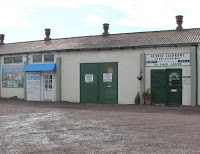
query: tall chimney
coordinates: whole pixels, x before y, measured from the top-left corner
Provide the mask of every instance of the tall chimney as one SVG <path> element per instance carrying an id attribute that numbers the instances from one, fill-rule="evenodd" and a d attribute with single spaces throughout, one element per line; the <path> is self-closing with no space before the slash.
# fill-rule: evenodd
<path id="1" fill-rule="evenodd" d="M 103 34 L 104 38 L 105 37 L 109 36 L 108 29 L 109 31 L 109 24 L 108 23 L 104 23 L 103 26 L 104 31 Z"/>
<path id="2" fill-rule="evenodd" d="M 176 27 L 176 30 L 179 31 L 183 30 L 182 24 L 183 22 L 183 16 L 181 15 L 177 15 L 176 18 L 176 20 L 178 27 Z"/>
<path id="3" fill-rule="evenodd" d="M 0 45 L 6 44 L 4 42 L 5 35 L 4 34 L 0 34 Z"/>
<path id="4" fill-rule="evenodd" d="M 51 30 L 52 29 L 46 28 L 45 31 L 46 38 L 43 39 L 46 41 L 47 41 L 51 40 L 50 36 Z"/>

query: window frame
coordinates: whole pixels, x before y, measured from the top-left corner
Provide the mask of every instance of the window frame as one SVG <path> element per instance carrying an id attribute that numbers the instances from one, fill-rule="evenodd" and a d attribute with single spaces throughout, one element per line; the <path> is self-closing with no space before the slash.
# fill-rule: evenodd
<path id="1" fill-rule="evenodd" d="M 32 62 L 35 63 L 42 63 L 43 59 L 43 56 L 40 54 L 36 54 L 32 55 Z M 41 57 L 41 61 L 34 61 L 34 56 L 40 56 Z"/>
<path id="2" fill-rule="evenodd" d="M 47 63 L 50 62 L 54 62 L 54 58 L 55 58 L 54 54 L 45 54 L 43 60 L 44 58 L 44 63 L 47 62 Z M 45 56 L 53 56 L 53 59 L 51 60 L 45 60 Z"/>

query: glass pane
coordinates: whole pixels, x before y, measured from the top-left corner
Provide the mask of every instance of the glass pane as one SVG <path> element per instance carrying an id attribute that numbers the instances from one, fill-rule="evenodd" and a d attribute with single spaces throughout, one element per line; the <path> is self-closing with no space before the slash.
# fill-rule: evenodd
<path id="1" fill-rule="evenodd" d="M 48 85 L 48 80 L 45 80 L 45 85 Z"/>
<path id="2" fill-rule="evenodd" d="M 17 56 L 19 57 L 13 57 L 13 63 L 22 63 L 22 56 Z"/>
<path id="3" fill-rule="evenodd" d="M 44 55 L 44 62 L 54 62 L 54 54 L 50 54 L 48 55 Z"/>
<path id="4" fill-rule="evenodd" d="M 12 57 L 4 57 L 4 61 L 5 65 L 7 63 L 12 63 Z"/>
<path id="5" fill-rule="evenodd" d="M 42 62 L 42 55 L 33 55 L 33 62 Z"/>
<path id="6" fill-rule="evenodd" d="M 52 85 L 49 85 L 49 89 L 52 89 Z"/>
<path id="7" fill-rule="evenodd" d="M 49 79 L 49 75 L 45 75 L 45 80 Z"/>

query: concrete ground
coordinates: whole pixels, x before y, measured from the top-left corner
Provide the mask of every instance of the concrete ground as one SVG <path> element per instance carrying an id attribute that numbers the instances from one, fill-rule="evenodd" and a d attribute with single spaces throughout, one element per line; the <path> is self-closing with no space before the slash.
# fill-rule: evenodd
<path id="1" fill-rule="evenodd" d="M 0 154 L 20 154 L 24 153 L 57 154 L 61 153 L 86 154 L 94 154 L 98 153 L 107 154 L 128 154 L 132 153 L 139 154 L 163 154 L 167 153 L 172 154 L 187 154 L 200 153 L 200 107 L 173 107 L 151 106 L 119 105 L 106 105 L 84 104 L 75 104 L 67 102 L 51 103 L 53 102 L 28 102 L 20 100 L 4 100 L 0 100 Z"/>

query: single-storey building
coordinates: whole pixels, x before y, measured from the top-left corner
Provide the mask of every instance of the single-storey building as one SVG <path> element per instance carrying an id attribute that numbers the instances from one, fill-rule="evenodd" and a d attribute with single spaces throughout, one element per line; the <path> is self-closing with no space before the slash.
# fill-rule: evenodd
<path id="1" fill-rule="evenodd" d="M 182 24 L 182 20 L 183 16 L 179 15 L 176 19 L 178 26 L 173 30 L 154 31 L 116 34 L 109 34 L 109 24 L 103 24 L 104 31 L 102 35 L 77 37 L 54 39 L 50 39 L 50 29 L 45 29 L 46 36 L 44 40 L 12 43 L 4 44 L 4 35 L 0 34 L 1 80 L 0 97 L 7 97 L 15 96 L 28 101 L 63 101 L 95 103 L 132 104 L 138 91 L 141 95 L 145 90 L 150 89 L 152 104 L 159 104 L 176 106 L 185 105 L 190 105 L 194 106 L 200 104 L 200 75 L 198 75 L 200 71 L 200 64 L 198 60 L 200 57 L 200 28 L 183 29 Z"/>

